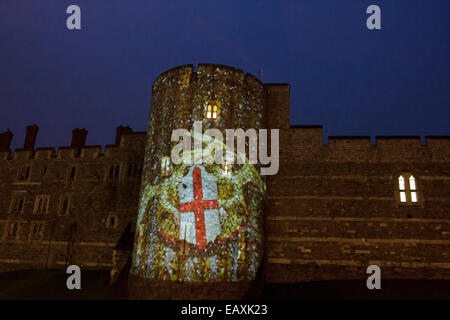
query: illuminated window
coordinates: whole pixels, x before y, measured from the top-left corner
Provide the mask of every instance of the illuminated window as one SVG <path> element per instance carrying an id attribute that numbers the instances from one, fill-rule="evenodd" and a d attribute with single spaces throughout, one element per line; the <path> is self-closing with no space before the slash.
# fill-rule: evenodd
<path id="1" fill-rule="evenodd" d="M 206 115 L 207 119 L 217 119 L 220 112 L 220 110 L 219 106 L 215 103 L 211 102 L 212 103 L 208 103 L 206 109 Z"/>
<path id="2" fill-rule="evenodd" d="M 400 177 L 398 179 L 399 183 L 400 201 L 400 202 L 404 203 L 406 202 L 406 198 L 405 183 L 404 178 L 401 174 Z"/>
<path id="3" fill-rule="evenodd" d="M 414 205 L 419 203 L 418 195 L 417 186 L 415 177 L 409 173 L 404 173 L 398 177 L 398 199 L 401 204 L 405 204 Z"/>
<path id="4" fill-rule="evenodd" d="M 161 160 L 161 175 L 163 176 L 167 176 L 171 175 L 172 171 L 172 165 L 169 157 L 162 157 Z"/>
<path id="5" fill-rule="evenodd" d="M 45 214 L 48 213 L 49 200 L 49 196 L 47 195 L 40 195 L 36 197 L 33 214 L 34 213 L 38 213 L 36 214 L 43 213 Z"/>
<path id="6" fill-rule="evenodd" d="M 8 225 L 8 230 L 7 237 L 11 239 L 17 239 L 19 234 L 19 223 L 17 222 L 10 222 Z"/>
<path id="7" fill-rule="evenodd" d="M 43 222 L 33 222 L 31 226 L 31 230 L 30 233 L 31 239 L 35 240 L 39 240 L 42 239 L 43 236 L 44 224 Z"/>

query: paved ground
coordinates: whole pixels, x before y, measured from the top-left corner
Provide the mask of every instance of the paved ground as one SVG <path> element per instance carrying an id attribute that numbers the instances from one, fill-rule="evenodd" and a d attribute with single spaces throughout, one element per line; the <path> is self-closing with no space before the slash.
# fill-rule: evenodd
<path id="1" fill-rule="evenodd" d="M 0 273 L 0 299 L 94 299 L 113 299 L 117 294 L 114 289 L 108 285 L 109 277 L 109 272 L 95 271 L 83 271 L 81 279 L 82 290 L 68 290 L 66 285 L 67 275 L 64 270 L 34 270 L 30 271 L 23 271 L 4 273 Z"/>
<path id="2" fill-rule="evenodd" d="M 350 280 L 352 281 L 333 281 L 313 282 L 297 284 L 273 284 L 264 286 L 263 298 L 276 300 L 283 299 L 450 299 L 450 281 L 402 280 L 382 280 L 382 289 L 369 291 L 365 286 L 365 281 Z M 91 299 L 98 300 L 127 298 L 127 288 L 125 282 L 118 286 L 112 287 L 108 285 L 109 273 L 100 271 L 82 271 L 82 290 L 68 290 L 66 286 L 67 275 L 64 270 L 33 270 L 4 273 L 0 273 L 0 300 L 9 299 Z"/>

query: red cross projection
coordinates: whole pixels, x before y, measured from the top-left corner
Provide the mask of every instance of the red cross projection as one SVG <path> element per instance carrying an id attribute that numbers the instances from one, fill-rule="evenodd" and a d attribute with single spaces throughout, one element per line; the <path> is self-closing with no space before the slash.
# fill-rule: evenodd
<path id="1" fill-rule="evenodd" d="M 200 250 L 203 250 L 206 246 L 205 212 L 204 211 L 206 210 L 218 208 L 218 200 L 203 200 L 202 179 L 202 175 L 200 167 L 195 167 L 193 171 L 193 177 L 194 199 L 192 202 L 180 203 L 180 212 L 194 212 L 195 216 L 196 243 Z"/>

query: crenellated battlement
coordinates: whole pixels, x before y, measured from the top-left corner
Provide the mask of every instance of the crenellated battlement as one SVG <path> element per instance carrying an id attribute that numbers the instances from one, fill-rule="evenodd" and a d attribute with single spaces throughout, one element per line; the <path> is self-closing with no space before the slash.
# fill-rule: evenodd
<path id="1" fill-rule="evenodd" d="M 115 157 L 122 153 L 143 148 L 146 132 L 134 132 L 128 127 L 119 126 L 117 130 L 116 140 L 118 144 L 105 145 L 103 152 L 103 147 L 99 145 L 88 146 L 84 145 L 86 138 L 88 132 L 84 129 L 74 129 L 73 133 L 71 146 L 49 147 L 42 147 L 34 148 L 34 145 L 28 141 L 35 141 L 36 137 L 33 138 L 27 137 L 28 148 L 18 148 L 13 150 L 7 149 L 0 150 L 0 161 L 12 161 L 17 160 L 21 161 L 28 160 L 67 160 L 79 158 L 80 159 L 93 159 L 102 157 L 109 158 Z M 33 125 L 34 132 L 37 133 L 37 126 Z M 7 146 L 9 148 L 11 140 Z"/>

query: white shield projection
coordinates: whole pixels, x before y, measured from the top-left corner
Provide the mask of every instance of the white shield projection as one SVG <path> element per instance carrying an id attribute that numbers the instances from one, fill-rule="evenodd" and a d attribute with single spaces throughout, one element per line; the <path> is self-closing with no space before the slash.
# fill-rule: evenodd
<path id="1" fill-rule="evenodd" d="M 217 188 L 217 179 L 208 173 L 202 165 L 193 165 L 190 169 L 187 175 L 183 177 L 178 185 L 179 200 L 180 206 L 180 229 L 179 238 L 197 246 L 201 250 L 205 249 L 206 245 L 217 237 L 221 232 L 221 227 L 219 217 L 218 195 Z"/>

